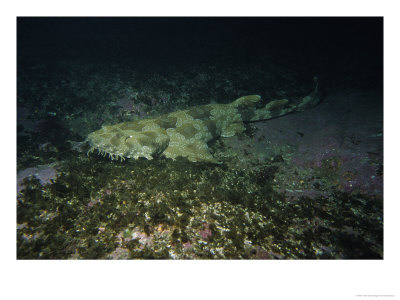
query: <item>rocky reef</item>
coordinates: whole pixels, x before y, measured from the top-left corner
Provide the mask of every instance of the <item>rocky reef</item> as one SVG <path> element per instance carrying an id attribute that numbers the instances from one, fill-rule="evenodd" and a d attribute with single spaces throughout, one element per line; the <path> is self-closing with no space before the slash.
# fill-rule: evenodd
<path id="1" fill-rule="evenodd" d="M 18 201 L 17 253 L 19 259 L 45 258 L 64 259 L 84 258 L 89 259 L 164 258 L 187 259 L 225 258 L 270 259 L 294 258 L 382 258 L 382 239 L 383 227 L 381 202 L 361 195 L 351 195 L 337 192 L 327 197 L 289 201 L 272 188 L 277 169 L 273 162 L 247 170 L 206 163 L 195 163 L 179 158 L 175 161 L 167 159 L 123 161 L 111 161 L 94 156 L 89 158 L 81 154 L 63 166 L 63 171 L 53 184 L 44 186 L 36 178 L 26 179 L 27 188 L 22 191 Z"/>

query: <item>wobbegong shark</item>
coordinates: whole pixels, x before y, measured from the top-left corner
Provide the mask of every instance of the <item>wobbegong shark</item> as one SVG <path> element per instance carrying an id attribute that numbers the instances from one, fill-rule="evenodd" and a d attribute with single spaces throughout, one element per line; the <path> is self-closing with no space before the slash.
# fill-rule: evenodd
<path id="1" fill-rule="evenodd" d="M 192 162 L 207 162 L 218 163 L 209 150 L 207 143 L 219 137 L 230 137 L 245 131 L 244 122 L 267 120 L 295 112 L 303 111 L 316 105 L 321 101 L 321 95 L 318 89 L 318 82 L 315 76 L 315 87 L 310 94 L 296 101 L 291 102 L 286 99 L 269 101 L 263 108 L 257 108 L 257 104 L 261 99 L 261 95 L 250 95 L 241 97 L 228 104 L 212 104 L 196 106 L 162 115 L 158 117 L 133 121 L 124 122 L 113 125 L 105 125 L 100 129 L 89 134 L 86 141 L 91 145 L 87 155 L 95 150 L 104 156 L 108 155 L 113 160 L 129 158 L 137 159 L 143 157 L 150 160 L 156 157 L 163 156 L 174 160 L 178 157 L 183 157 Z"/>

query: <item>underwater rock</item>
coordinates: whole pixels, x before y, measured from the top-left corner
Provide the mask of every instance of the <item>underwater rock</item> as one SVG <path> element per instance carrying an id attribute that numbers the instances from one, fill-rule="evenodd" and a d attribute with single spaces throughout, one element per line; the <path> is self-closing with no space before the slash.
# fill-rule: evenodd
<path id="1" fill-rule="evenodd" d="M 270 101 L 264 108 L 257 109 L 256 105 L 262 97 L 258 95 L 243 96 L 229 104 L 212 104 L 197 106 L 163 115 L 152 119 L 146 119 L 105 126 L 98 130 L 89 134 L 87 140 L 91 147 L 88 154 L 96 149 L 104 156 L 108 154 L 111 159 L 119 159 L 144 157 L 150 160 L 161 155 L 174 160 L 178 157 L 184 157 L 193 162 L 201 161 L 218 163 L 209 151 L 207 143 L 220 136 L 225 137 L 230 137 L 245 130 L 243 122 L 263 120 L 269 119 L 297 111 L 302 111 L 319 103 L 321 99 L 316 78 L 315 77 L 316 86 L 311 94 L 297 101 L 291 103 L 286 99 Z"/>
<path id="2" fill-rule="evenodd" d="M 17 193 L 21 192 L 25 187 L 24 183 L 23 182 L 25 178 L 36 177 L 40 182 L 43 185 L 52 183 L 52 180 L 56 179 L 57 175 L 57 171 L 55 168 L 55 164 L 50 164 L 46 165 L 40 165 L 37 167 L 28 168 L 17 173 Z"/>

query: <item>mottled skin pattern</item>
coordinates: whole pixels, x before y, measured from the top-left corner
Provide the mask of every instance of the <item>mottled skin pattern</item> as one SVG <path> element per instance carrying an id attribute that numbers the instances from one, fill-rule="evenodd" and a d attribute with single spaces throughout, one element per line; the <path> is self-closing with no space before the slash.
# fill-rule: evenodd
<path id="1" fill-rule="evenodd" d="M 313 92 L 309 95 L 291 104 L 287 99 L 270 101 L 265 107 L 257 109 L 256 104 L 262 98 L 258 95 L 251 95 L 242 97 L 229 104 L 212 104 L 191 107 L 191 108 L 170 113 L 154 118 L 120 123 L 115 125 L 103 126 L 100 130 L 90 133 L 87 139 L 91 147 L 88 154 L 96 149 L 104 156 L 108 154 L 111 159 L 137 158 L 142 157 L 149 159 L 162 155 L 173 160 L 180 156 L 185 157 L 190 161 L 194 162 L 198 161 L 217 162 L 208 149 L 207 142 L 220 136 L 229 137 L 246 130 L 242 122 L 265 120 L 284 115 L 296 111 L 302 111 L 317 104 L 320 100 L 320 95 L 318 91 L 318 83 Z"/>

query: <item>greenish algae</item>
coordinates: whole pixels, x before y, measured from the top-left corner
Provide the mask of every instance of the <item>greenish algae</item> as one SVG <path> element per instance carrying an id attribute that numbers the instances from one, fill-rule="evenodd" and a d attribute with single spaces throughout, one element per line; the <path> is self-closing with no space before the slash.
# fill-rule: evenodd
<path id="1" fill-rule="evenodd" d="M 287 201 L 285 197 L 273 191 L 272 185 L 277 166 L 267 165 L 249 170 L 232 169 L 222 165 L 189 162 L 184 159 L 171 160 L 161 159 L 151 161 L 143 159 L 121 162 L 82 155 L 68 158 L 61 168 L 63 172 L 53 184 L 42 187 L 37 179 L 26 180 L 26 188 L 19 197 L 17 204 L 17 258 L 22 259 L 113 259 L 117 258 L 152 259 L 176 258 L 181 259 L 240 258 L 244 259 L 305 258 L 382 258 L 382 239 L 383 233 L 382 204 L 374 199 L 364 196 L 335 193 L 328 197 L 313 199 L 303 198 L 298 201 Z"/>

